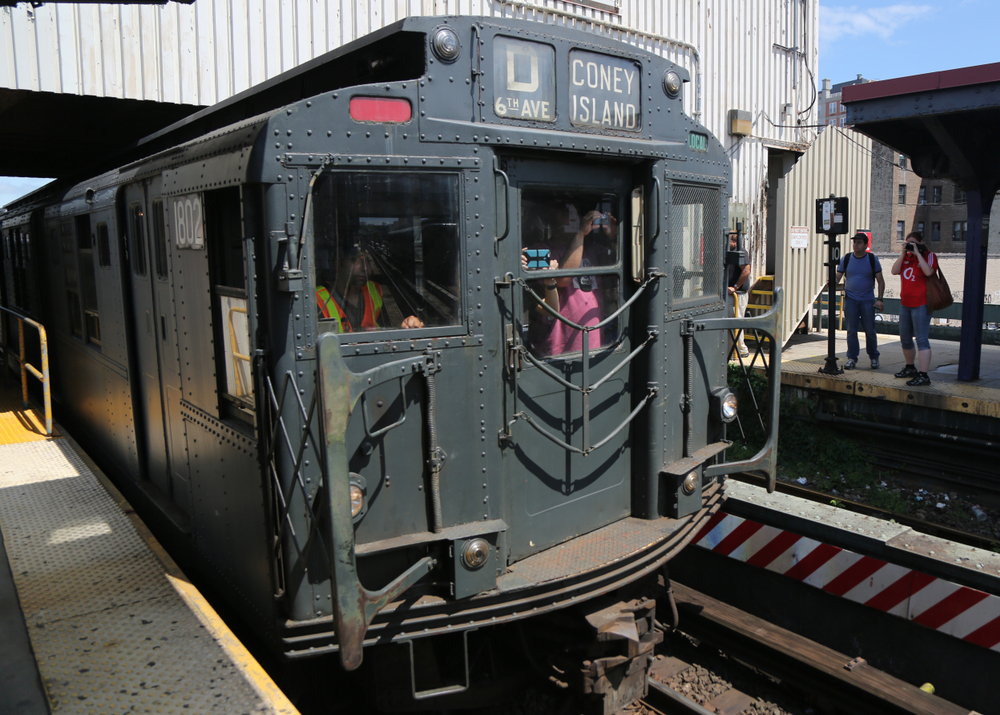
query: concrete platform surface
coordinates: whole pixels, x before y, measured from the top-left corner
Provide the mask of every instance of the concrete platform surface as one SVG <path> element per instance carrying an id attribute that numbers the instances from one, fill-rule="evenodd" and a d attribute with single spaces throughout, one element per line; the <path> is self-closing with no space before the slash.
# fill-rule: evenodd
<path id="1" fill-rule="evenodd" d="M 880 368 L 871 370 L 863 335 L 861 335 L 861 356 L 856 368 L 837 375 L 829 375 L 818 371 L 826 365 L 829 338 L 825 331 L 792 336 L 782 351 L 782 383 L 882 399 L 908 404 L 991 417 L 1000 417 L 1000 346 L 982 345 L 980 378 L 967 383 L 957 379 L 960 345 L 957 341 L 931 340 L 932 360 L 928 372 L 932 385 L 924 387 L 907 387 L 906 380 L 893 377 L 906 363 L 897 336 L 879 335 Z M 839 368 L 846 364 L 846 331 L 835 331 L 835 342 Z"/>
<path id="2" fill-rule="evenodd" d="M 267 713 L 295 715 L 296 710 L 135 516 L 127 503 L 67 437 L 0 445 L 0 527 L 21 609 L 47 698 L 54 713 Z M 30 650 L 9 641 L 0 644 L 0 651 L 20 647 L 19 658 L 31 658 Z"/>

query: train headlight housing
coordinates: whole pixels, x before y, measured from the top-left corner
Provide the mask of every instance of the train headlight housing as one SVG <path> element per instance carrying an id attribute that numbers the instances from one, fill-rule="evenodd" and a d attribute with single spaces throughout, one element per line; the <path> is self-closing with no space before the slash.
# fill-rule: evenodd
<path id="1" fill-rule="evenodd" d="M 714 405 L 718 418 L 725 423 L 730 423 L 737 417 L 738 401 L 736 394 L 727 387 L 716 390 L 712 395 Z"/>
<path id="2" fill-rule="evenodd" d="M 662 83 L 664 90 L 669 97 L 676 98 L 680 93 L 682 82 L 680 75 L 675 70 L 669 70 L 664 74 Z"/>
<path id="3" fill-rule="evenodd" d="M 434 53 L 440 61 L 447 63 L 454 62 L 459 56 L 461 52 L 461 43 L 458 35 L 455 30 L 450 27 L 443 26 L 436 29 L 433 34 L 431 41 L 431 46 Z"/>

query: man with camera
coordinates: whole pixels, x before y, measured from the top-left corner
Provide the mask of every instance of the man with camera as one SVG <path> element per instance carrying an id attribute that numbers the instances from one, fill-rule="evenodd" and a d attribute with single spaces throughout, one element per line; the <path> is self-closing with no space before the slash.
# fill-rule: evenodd
<path id="1" fill-rule="evenodd" d="M 891 269 L 892 274 L 901 276 L 901 303 L 899 321 L 902 349 L 906 362 L 905 367 L 894 375 L 898 378 L 910 378 L 906 384 L 911 387 L 928 386 L 932 383 L 927 374 L 932 356 L 929 338 L 930 314 L 927 309 L 926 284 L 927 277 L 933 274 L 937 267 L 937 256 L 925 246 L 920 232 L 911 232 L 906 238 L 899 257 Z M 919 361 L 919 371 L 915 363 L 915 356 Z M 917 351 L 913 350 L 915 338 Z"/>
<path id="2" fill-rule="evenodd" d="M 867 250 L 868 237 L 865 233 L 859 232 L 853 238 L 853 251 L 842 258 L 837 269 L 838 284 L 846 275 L 844 283 L 845 292 L 844 309 L 848 324 L 847 331 L 847 359 L 843 369 L 847 370 L 855 368 L 860 355 L 860 347 L 858 334 L 859 324 L 863 327 L 866 337 L 866 351 L 870 359 L 872 369 L 879 369 L 879 356 L 877 334 L 875 328 L 875 308 L 883 310 L 882 297 L 886 288 L 879 259 Z M 876 299 L 873 288 L 877 282 L 878 288 L 878 298 Z"/>

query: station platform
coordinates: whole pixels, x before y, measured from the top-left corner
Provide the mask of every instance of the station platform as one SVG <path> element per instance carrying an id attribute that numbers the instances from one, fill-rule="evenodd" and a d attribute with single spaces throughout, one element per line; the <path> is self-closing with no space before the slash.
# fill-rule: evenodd
<path id="1" fill-rule="evenodd" d="M 0 619 L 0 714 L 19 715 L 58 713 L 266 713 L 298 715 L 294 707 L 147 530 L 126 501 L 67 435 L 47 436 L 35 412 L 23 409 L 16 390 L 0 390 Z"/>
<path id="2" fill-rule="evenodd" d="M 847 396 L 874 398 L 882 401 L 980 417 L 1000 418 L 1000 346 L 982 345 L 980 379 L 970 382 L 960 382 L 957 378 L 960 343 L 951 341 L 931 340 L 932 361 L 928 372 L 932 385 L 924 387 L 907 387 L 906 380 L 893 377 L 905 364 L 898 336 L 879 334 L 880 368 L 872 371 L 865 349 L 864 335 L 859 336 L 861 341 L 861 355 L 857 367 L 838 375 L 820 374 L 819 369 L 825 366 L 828 347 L 828 336 L 825 331 L 793 336 L 782 350 L 782 385 L 821 390 Z M 835 336 L 839 368 L 846 363 L 846 331 L 836 331 Z"/>

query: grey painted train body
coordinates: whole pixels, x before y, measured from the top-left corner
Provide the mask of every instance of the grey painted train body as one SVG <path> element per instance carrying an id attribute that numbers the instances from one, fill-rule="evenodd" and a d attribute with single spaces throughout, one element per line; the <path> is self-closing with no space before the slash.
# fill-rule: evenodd
<path id="1" fill-rule="evenodd" d="M 584 602 L 654 573 L 719 507 L 723 474 L 739 466 L 771 469 L 770 446 L 746 465 L 723 465 L 726 344 L 723 265 L 730 164 L 719 142 L 681 110 L 684 71 L 667 60 L 594 34 L 534 22 L 413 17 L 161 133 L 158 152 L 63 191 L 14 206 L 3 222 L 7 303 L 44 320 L 49 329 L 53 388 L 61 416 L 89 448 L 169 517 L 257 631 L 293 657 L 338 650 L 348 668 L 361 661 L 361 644 L 399 642 L 494 625 Z M 355 331 L 337 334 L 336 305 L 316 296 L 323 285 L 354 311 Z M 559 312 L 579 308 L 580 332 L 541 305 L 558 293 Z M 556 272 L 525 266 L 525 249 Z"/>

